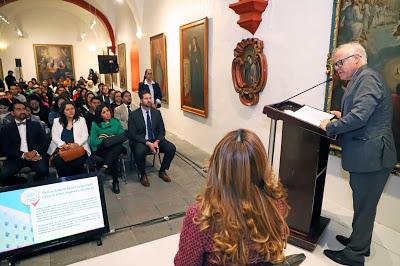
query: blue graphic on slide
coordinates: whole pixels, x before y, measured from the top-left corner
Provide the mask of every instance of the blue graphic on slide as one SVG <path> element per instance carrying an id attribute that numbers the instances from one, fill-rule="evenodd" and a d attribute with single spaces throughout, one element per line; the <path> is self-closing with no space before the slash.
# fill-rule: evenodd
<path id="1" fill-rule="evenodd" d="M 13 191 L 0 193 L 0 252 L 14 249 L 33 244 L 34 242 L 33 232 L 31 224 L 30 212 L 30 208 L 26 205 L 21 202 L 21 194 L 26 190 L 19 190 L 17 191 Z"/>

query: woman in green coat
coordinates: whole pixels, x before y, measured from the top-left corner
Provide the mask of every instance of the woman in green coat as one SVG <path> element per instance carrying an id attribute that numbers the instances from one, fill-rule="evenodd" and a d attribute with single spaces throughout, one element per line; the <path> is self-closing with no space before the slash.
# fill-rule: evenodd
<path id="1" fill-rule="evenodd" d="M 118 168 L 118 159 L 120 154 L 124 152 L 125 148 L 121 142 L 113 145 L 105 147 L 104 142 L 105 139 L 115 136 L 120 135 L 125 133 L 119 120 L 111 117 L 111 112 L 108 106 L 104 105 L 99 105 L 95 111 L 95 120 L 92 124 L 89 141 L 93 152 L 104 159 L 104 163 L 100 171 L 100 172 L 104 173 L 107 168 L 110 168 L 113 181 L 113 192 L 117 194 L 120 192 L 118 179 L 119 173 Z"/>

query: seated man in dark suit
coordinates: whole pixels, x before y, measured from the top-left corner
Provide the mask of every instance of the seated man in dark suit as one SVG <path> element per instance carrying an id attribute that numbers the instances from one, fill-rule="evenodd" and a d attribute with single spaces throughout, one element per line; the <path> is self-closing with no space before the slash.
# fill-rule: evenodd
<path id="1" fill-rule="evenodd" d="M 150 150 L 153 154 L 157 154 L 160 152 L 165 154 L 159 171 L 159 177 L 166 182 L 171 182 L 171 178 L 166 174 L 166 170 L 168 170 L 175 154 L 176 149 L 175 145 L 165 139 L 165 129 L 162 117 L 160 112 L 152 107 L 153 101 L 149 91 L 146 91 L 139 95 L 141 100 L 141 107 L 130 113 L 128 123 L 128 136 L 132 143 L 134 156 L 140 175 L 140 181 L 142 185 L 147 187 L 150 186 L 145 170 L 145 156 Z"/>
<path id="2" fill-rule="evenodd" d="M 3 150 L 4 154 L 7 158 L 1 172 L 1 182 L 6 184 L 13 179 L 13 176 L 20 171 L 20 169 L 26 166 L 30 167 L 36 174 L 36 179 L 47 177 L 49 172 L 48 165 L 48 161 L 45 156 L 47 147 L 46 135 L 40 123 L 26 119 L 26 105 L 23 103 L 17 102 L 12 104 L 11 113 L 14 118 L 13 123 L 8 124 L 2 128 L 0 138 L 2 142 Z"/>
<path id="3" fill-rule="evenodd" d="M 159 84 L 153 80 L 153 74 L 152 69 L 147 69 L 146 68 L 143 82 L 139 82 L 139 96 L 145 91 L 149 91 L 152 97 L 152 106 L 153 108 L 157 108 L 161 107 L 162 93 Z"/>
<path id="4" fill-rule="evenodd" d="M 88 132 L 90 132 L 92 124 L 95 120 L 95 111 L 98 105 L 99 106 L 101 104 L 101 100 L 100 97 L 94 97 L 90 99 L 89 108 L 89 110 L 82 116 L 85 118 L 88 130 Z"/>

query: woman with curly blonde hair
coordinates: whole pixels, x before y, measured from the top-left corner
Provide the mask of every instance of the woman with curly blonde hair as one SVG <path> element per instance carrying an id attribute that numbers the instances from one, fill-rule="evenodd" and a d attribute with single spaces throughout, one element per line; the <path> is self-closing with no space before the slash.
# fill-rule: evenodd
<path id="1" fill-rule="evenodd" d="M 176 265 L 266 265 L 270 264 L 291 265 L 286 260 L 284 253 L 289 233 L 289 229 L 285 221 L 288 211 L 288 206 L 286 202 L 286 194 L 280 182 L 273 179 L 273 174 L 267 162 L 267 158 L 264 146 L 255 133 L 244 129 L 240 129 L 228 133 L 216 146 L 211 157 L 205 189 L 203 193 L 197 197 L 196 202 L 186 213 L 181 231 L 179 249 L 174 261 Z"/>

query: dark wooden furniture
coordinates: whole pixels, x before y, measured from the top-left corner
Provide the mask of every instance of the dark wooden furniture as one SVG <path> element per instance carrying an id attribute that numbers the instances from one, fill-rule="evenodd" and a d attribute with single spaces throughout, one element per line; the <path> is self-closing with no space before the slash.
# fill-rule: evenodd
<path id="1" fill-rule="evenodd" d="M 321 216 L 321 211 L 325 181 L 330 142 L 330 138 L 326 135 L 325 131 L 318 127 L 296 118 L 284 112 L 284 110 L 290 110 L 295 111 L 304 106 L 290 101 L 287 101 L 282 103 L 264 106 L 263 113 L 272 119 L 271 126 L 268 155 L 271 166 L 272 165 L 274 150 L 277 120 L 283 121 L 279 174 L 281 180 L 288 193 L 288 201 L 291 208 L 287 221 L 291 231 L 289 239 L 289 243 L 311 251 L 315 249 L 321 235 L 328 224 L 330 219 Z"/>

